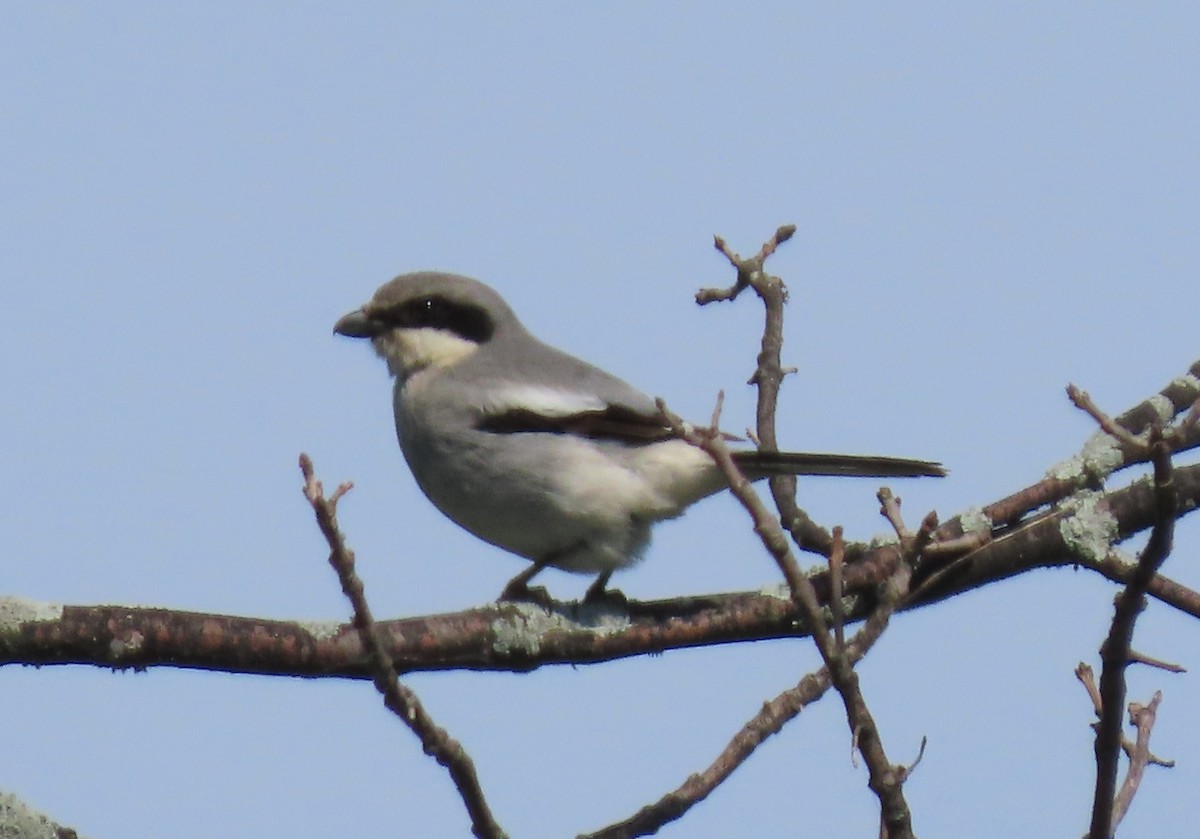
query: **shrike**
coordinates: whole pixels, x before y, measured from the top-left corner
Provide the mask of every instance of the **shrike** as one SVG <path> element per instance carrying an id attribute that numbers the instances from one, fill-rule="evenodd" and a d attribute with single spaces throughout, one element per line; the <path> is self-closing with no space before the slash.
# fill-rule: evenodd
<path id="1" fill-rule="evenodd" d="M 604 371 L 545 344 L 528 332 L 504 300 L 491 288 L 468 277 L 436 272 L 402 274 L 381 287 L 367 304 L 336 321 L 334 333 L 369 340 L 394 377 L 394 417 L 400 448 L 421 490 L 442 513 L 477 537 L 532 561 L 502 592 L 501 599 L 530 599 L 529 581 L 546 566 L 598 576 L 587 592 L 588 600 L 602 597 L 612 572 L 638 562 L 650 542 L 652 524 L 678 516 L 691 504 L 728 486 L 710 455 L 673 435 L 652 398 Z M 899 458 L 810 453 L 771 453 L 748 450 L 735 453 L 736 463 L 751 480 L 782 474 L 887 477 L 944 476 L 938 463 Z"/>

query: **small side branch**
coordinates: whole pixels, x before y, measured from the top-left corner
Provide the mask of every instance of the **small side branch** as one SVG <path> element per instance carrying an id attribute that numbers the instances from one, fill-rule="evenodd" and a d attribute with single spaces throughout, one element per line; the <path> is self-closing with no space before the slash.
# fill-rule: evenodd
<path id="1" fill-rule="evenodd" d="M 839 648 L 831 635 L 815 589 L 800 567 L 779 524 L 766 508 L 736 464 L 718 428 L 697 429 L 687 426 L 659 400 L 659 408 L 678 436 L 709 453 L 730 483 L 730 490 L 751 516 L 756 533 L 781 570 L 797 608 L 808 622 L 815 642 L 833 684 L 842 698 L 853 739 L 868 768 L 870 789 L 879 797 L 886 835 L 892 839 L 912 838 L 911 814 L 901 788 L 901 773 L 888 761 L 876 725 L 863 697 L 853 665 L 843 649 Z"/>
<path id="2" fill-rule="evenodd" d="M 1047 508 L 1096 483 L 1108 475 L 1149 459 L 1147 446 L 1141 436 L 1153 425 L 1175 422 L 1163 437 L 1173 452 L 1183 452 L 1200 447 L 1200 359 L 1191 364 L 1186 374 L 1173 379 L 1156 393 L 1108 422 L 1123 430 L 1121 435 L 1097 434 L 1074 456 L 1053 467 L 1042 480 L 973 511 L 972 519 L 985 521 L 990 529 L 966 528 L 961 517 L 952 518 L 941 526 L 925 555 L 925 561 L 914 577 L 914 588 L 927 594 L 933 589 L 927 578 L 934 574 L 953 577 L 961 572 L 952 567 L 974 549 L 985 544 L 989 536 L 999 536 L 1038 508 Z"/>
<path id="3" fill-rule="evenodd" d="M 783 225 L 777 229 L 774 235 L 766 241 L 755 256 L 745 260 L 731 249 L 725 240 L 719 235 L 714 236 L 714 247 L 726 257 L 737 271 L 737 276 L 734 284 L 726 289 L 710 288 L 700 289 L 696 294 L 695 298 L 698 305 L 706 305 L 713 302 L 728 301 L 735 299 L 742 291 L 751 286 L 755 272 L 762 270 L 763 263 L 782 244 L 791 238 L 796 231 L 795 225 Z"/>
<path id="4" fill-rule="evenodd" d="M 312 461 L 305 453 L 300 455 L 300 466 L 304 479 L 304 493 L 313 508 L 320 529 L 330 548 L 329 562 L 337 573 L 343 591 L 351 603 L 354 614 L 353 624 L 370 661 L 374 684 L 383 697 L 385 706 L 417 735 L 425 752 L 447 769 L 462 798 L 472 822 L 472 833 L 481 839 L 501 839 L 506 836 L 492 815 L 485 798 L 472 761 L 461 745 L 430 717 L 413 691 L 401 683 L 385 648 L 384 640 L 369 609 L 361 579 L 356 575 L 354 553 L 347 548 L 336 518 L 336 504 L 353 486 L 349 483 L 342 483 L 329 498 L 324 497 L 322 483 L 315 478 Z"/>
<path id="5" fill-rule="evenodd" d="M 835 641 L 839 649 L 845 650 L 844 630 L 845 616 L 843 597 L 843 577 L 844 551 L 843 530 L 841 526 L 835 526 L 832 530 L 833 543 L 828 562 L 829 568 L 830 592 L 829 602 L 831 615 L 833 620 Z"/>
<path id="6" fill-rule="evenodd" d="M 835 632 L 831 638 L 813 582 L 801 572 L 783 533 L 785 526 L 801 550 L 812 550 L 833 558 L 830 570 L 840 584 L 844 550 L 840 539 L 817 525 L 797 504 L 795 478 L 772 478 L 770 489 L 783 526 L 771 517 L 733 462 L 715 424 L 703 440 L 693 441 L 709 452 L 730 481 L 733 493 L 753 517 L 756 532 L 782 572 L 798 609 L 808 620 L 812 634 L 833 683 L 843 700 L 853 741 L 867 764 L 870 776 L 869 785 L 881 801 L 881 834 L 896 839 L 912 835 L 911 814 L 902 792 L 903 773 L 888 761 L 877 729 L 859 686 L 858 679 L 843 642 L 844 617 L 836 591 L 830 600 Z M 756 436 L 760 450 L 779 451 L 776 427 L 777 398 L 788 371 L 782 365 L 784 309 L 789 295 L 785 283 L 765 271 L 765 260 L 796 232 L 794 225 L 780 227 L 753 258 L 742 259 L 718 237 L 715 244 L 738 272 L 731 296 L 751 286 L 764 305 L 764 324 L 756 369 L 749 382 L 757 387 Z M 910 567 L 900 563 L 906 593 Z M 701 291 L 696 302 L 704 303 Z"/>
<path id="7" fill-rule="evenodd" d="M 623 821 L 586 835 L 580 839 L 626 839 L 654 834 L 667 823 L 677 820 L 710 794 L 750 757 L 760 744 L 780 730 L 806 707 L 821 698 L 831 686 L 830 669 L 826 665 L 814 673 L 807 674 L 799 683 L 770 700 L 739 730 L 712 764 L 701 772 L 690 776 L 682 785 Z M 908 568 L 902 565 L 893 577 L 883 588 L 880 602 L 857 633 L 842 648 L 849 666 L 853 667 L 870 649 L 883 633 L 908 582 Z M 896 767 L 896 772 L 904 778 L 915 767 L 915 763 L 908 767 Z"/>
<path id="8" fill-rule="evenodd" d="M 1156 691 L 1150 702 L 1146 705 L 1131 702 L 1129 709 L 1130 724 L 1136 727 L 1137 735 L 1135 744 L 1129 759 L 1129 768 L 1125 779 L 1113 803 L 1111 825 L 1114 830 L 1123 819 L 1139 786 L 1146 767 L 1150 762 L 1151 755 L 1149 745 L 1150 735 L 1156 720 L 1157 709 L 1162 699 L 1162 691 Z"/>
<path id="9" fill-rule="evenodd" d="M 788 289 L 781 279 L 765 272 L 765 262 L 779 246 L 791 238 L 796 230 L 795 225 L 783 225 L 752 257 L 742 258 L 719 236 L 714 237 L 714 244 L 737 271 L 735 284 L 726 289 L 703 288 L 696 293 L 696 302 L 700 305 L 734 299 L 747 288 L 752 288 L 764 305 L 764 326 L 756 368 L 749 381 L 757 387 L 756 423 L 755 436 L 757 445 L 764 451 L 779 451 L 775 418 L 778 396 L 784 377 L 790 371 L 781 365 L 783 338 L 784 308 L 788 298 Z M 770 486 L 773 499 L 786 529 L 800 549 L 828 556 L 832 549 L 832 535 L 809 516 L 796 502 L 796 478 L 780 476 L 771 479 Z"/>

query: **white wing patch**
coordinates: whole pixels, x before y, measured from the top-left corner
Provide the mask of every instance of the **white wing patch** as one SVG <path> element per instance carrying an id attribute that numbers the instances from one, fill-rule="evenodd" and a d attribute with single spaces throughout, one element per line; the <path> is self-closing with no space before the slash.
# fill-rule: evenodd
<path id="1" fill-rule="evenodd" d="M 510 411 L 527 411 L 543 417 L 564 418 L 587 412 L 603 411 L 608 407 L 607 403 L 596 395 L 581 391 L 538 385 L 505 383 L 488 392 L 484 410 L 490 414 L 499 414 Z"/>

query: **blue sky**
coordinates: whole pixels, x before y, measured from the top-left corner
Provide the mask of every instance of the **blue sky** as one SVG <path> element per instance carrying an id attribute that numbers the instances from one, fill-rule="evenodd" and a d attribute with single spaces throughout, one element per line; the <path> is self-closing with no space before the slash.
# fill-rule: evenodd
<path id="1" fill-rule="evenodd" d="M 383 6 L 33 3 L 6 6 L 0 31 L 0 271 L 9 304 L 0 310 L 4 566 L 6 593 L 67 603 L 133 603 L 281 618 L 342 619 L 348 614 L 299 486 L 296 455 L 309 451 L 326 483 L 356 481 L 340 512 L 377 616 L 450 612 L 491 600 L 521 564 L 445 522 L 417 491 L 394 444 L 388 378 L 363 346 L 331 336 L 333 321 L 398 272 L 430 267 L 470 274 L 498 287 L 534 332 L 704 419 L 723 387 L 729 428 L 749 426 L 759 313 L 750 300 L 697 310 L 693 290 L 731 280 L 711 234 L 749 253 L 782 222 L 799 229 L 770 265 L 792 288 L 784 361 L 797 367 L 780 404 L 781 439 L 788 447 L 933 457 L 953 468 L 949 480 L 895 485 L 914 524 L 931 507 L 945 518 L 1035 481 L 1093 432 L 1061 390 L 1073 380 L 1115 413 L 1152 393 L 1195 361 L 1200 228 L 1200 13 L 1187 4 L 1117 5 L 477 4 Z M 0 785 L 91 836 L 467 835 L 467 822 L 448 779 L 362 683 L 300 681 L 185 672 L 111 673 L 85 668 L 5 669 Z M 1079 835 L 1086 825 L 1092 779 L 1091 710 L 1071 671 L 1080 659 L 1095 661 L 1115 590 L 1084 572 L 1045 571 L 898 619 L 860 671 L 891 757 L 906 761 L 928 735 L 927 756 L 906 789 L 921 836 Z M 428 674 L 409 679 L 433 715 L 472 752 L 499 821 L 516 837 L 565 836 L 623 818 L 706 764 L 759 705 L 817 665 L 808 641 L 748 645 L 531 674 Z M 805 712 L 667 836 L 873 835 L 877 813 L 835 699 Z M 647 562 L 613 581 L 633 598 L 758 588 L 778 578 L 734 502 L 720 496 L 658 531 Z M 1171 835 L 1195 823 L 1197 678 L 1132 670 L 1131 699 L 1165 691 L 1154 744 L 1179 767 L 1149 772 L 1127 823 L 1127 835 Z M 856 539 L 883 532 L 872 481 L 802 483 L 801 504 Z M 1153 604 L 1138 627 L 1137 649 L 1196 667 L 1197 624 Z M 1187 521 L 1165 572 L 1195 587 L 1200 528 Z M 587 580 L 547 572 L 556 596 L 577 597 Z"/>

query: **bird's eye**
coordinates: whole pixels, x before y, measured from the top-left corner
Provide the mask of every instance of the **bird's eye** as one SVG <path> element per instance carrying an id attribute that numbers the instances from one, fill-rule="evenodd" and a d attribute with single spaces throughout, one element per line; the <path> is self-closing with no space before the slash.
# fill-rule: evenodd
<path id="1" fill-rule="evenodd" d="M 444 299 L 436 297 L 422 297 L 414 301 L 411 316 L 415 326 L 438 328 L 447 328 L 453 320 L 453 307 Z"/>
<path id="2" fill-rule="evenodd" d="M 442 325 L 450 316 L 450 307 L 443 299 L 434 297 L 426 297 L 417 301 L 418 310 L 425 319 L 425 325 L 434 326 Z"/>

